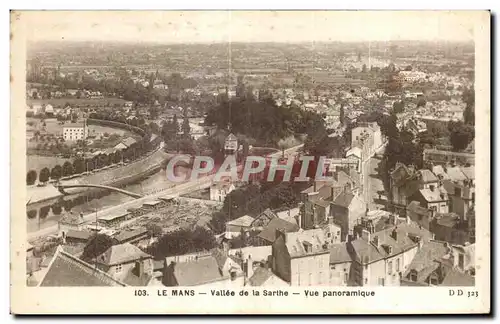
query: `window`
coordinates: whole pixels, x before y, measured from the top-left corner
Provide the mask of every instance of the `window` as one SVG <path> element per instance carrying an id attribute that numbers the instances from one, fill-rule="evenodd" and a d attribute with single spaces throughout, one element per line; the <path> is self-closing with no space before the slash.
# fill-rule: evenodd
<path id="1" fill-rule="evenodd" d="M 391 275 L 392 273 L 392 261 L 389 261 L 388 264 L 388 274 Z"/>
<path id="2" fill-rule="evenodd" d="M 411 270 L 410 275 L 410 280 L 414 282 L 418 281 L 417 280 L 417 274 L 416 270 Z"/>
<path id="3" fill-rule="evenodd" d="M 379 278 L 379 284 L 380 286 L 384 286 L 385 284 L 385 279 L 383 278 Z"/>
<path id="4" fill-rule="evenodd" d="M 432 275 L 430 278 L 430 285 L 434 285 L 434 286 L 438 285 L 438 281 L 435 275 Z"/>
<path id="5" fill-rule="evenodd" d="M 331 237 L 331 233 L 329 231 L 327 234 L 328 239 L 329 238 Z"/>
<path id="6" fill-rule="evenodd" d="M 318 280 L 318 284 L 322 284 L 322 279 L 323 273 L 321 272 L 319 272 Z"/>
<path id="7" fill-rule="evenodd" d="M 115 272 L 118 273 L 122 271 L 122 265 L 120 264 L 121 265 L 117 265 L 115 268 Z"/>
<path id="8" fill-rule="evenodd" d="M 344 283 L 347 283 L 348 281 L 348 273 L 346 273 L 348 272 L 344 273 Z"/>
<path id="9" fill-rule="evenodd" d="M 367 284 L 368 282 L 368 278 L 365 278 L 364 283 Z"/>
<path id="10" fill-rule="evenodd" d="M 400 261 L 399 257 L 396 261 L 396 272 L 399 272 L 400 270 Z"/>

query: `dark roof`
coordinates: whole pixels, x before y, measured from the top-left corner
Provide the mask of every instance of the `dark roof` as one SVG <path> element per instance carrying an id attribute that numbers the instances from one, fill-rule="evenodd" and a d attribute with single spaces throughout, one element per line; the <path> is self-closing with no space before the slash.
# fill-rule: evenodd
<path id="1" fill-rule="evenodd" d="M 429 240 L 433 235 L 427 230 L 413 223 L 409 224 L 405 223 L 401 223 L 396 226 L 371 234 L 371 243 L 361 237 L 351 242 L 352 246 L 356 255 L 356 260 L 364 264 L 368 264 L 385 258 L 389 256 L 401 253 L 414 247 L 419 244 L 416 240 L 416 236 L 420 237 L 421 240 Z M 378 238 L 379 242 L 378 248 L 374 245 L 373 240 L 375 236 Z M 390 255 L 387 249 L 383 246 L 392 246 L 392 252 Z M 393 238 L 392 233 L 395 229 L 397 233 L 397 241 Z"/>
<path id="2" fill-rule="evenodd" d="M 260 286 L 264 284 L 273 274 L 271 270 L 263 267 L 257 267 L 259 268 L 255 269 L 254 273 L 250 279 L 249 277 L 249 282 L 251 286 Z"/>
<path id="3" fill-rule="evenodd" d="M 110 275 L 83 261 L 65 252 L 59 248 L 45 275 L 40 284 L 40 286 L 54 287 L 81 286 L 126 286 L 125 284 L 114 279 Z"/>
<path id="4" fill-rule="evenodd" d="M 216 260 L 212 255 L 207 257 L 202 257 L 195 260 L 185 262 L 173 263 L 174 271 L 174 275 L 178 285 L 181 286 L 195 286 L 199 285 L 224 279 Z"/>
<path id="5" fill-rule="evenodd" d="M 431 274 L 439 267 L 439 260 L 448 253 L 448 249 L 445 242 L 435 241 L 428 241 L 430 242 L 425 242 L 421 248 L 416 254 L 405 273 L 403 275 L 404 278 L 410 279 L 410 272 L 413 270 L 417 272 L 417 282 L 424 283 L 428 284 L 428 279 Z"/>
<path id="6" fill-rule="evenodd" d="M 110 247 L 110 248 L 96 258 L 96 262 L 102 264 L 110 266 L 115 265 L 122 264 L 130 262 L 147 258 L 151 258 L 151 255 L 147 254 L 141 250 L 137 247 L 129 243 L 122 243 L 124 244 L 114 245 Z"/>
<path id="7" fill-rule="evenodd" d="M 437 224 L 447 227 L 452 228 L 456 227 L 459 222 L 460 218 L 458 214 L 452 213 L 437 213 L 435 217 L 435 220 Z"/>
<path id="8" fill-rule="evenodd" d="M 417 214 L 422 215 L 430 215 L 431 213 L 432 212 L 428 209 L 424 207 L 421 207 L 419 202 L 417 201 L 412 201 L 407 207 L 407 211 L 411 211 Z"/>
<path id="9" fill-rule="evenodd" d="M 352 261 L 351 257 L 347 249 L 347 245 L 344 243 L 339 243 L 341 244 L 336 244 L 331 246 L 330 249 L 330 264 L 343 263 Z"/>
<path id="10" fill-rule="evenodd" d="M 475 278 L 465 273 L 461 272 L 454 268 L 453 268 L 449 270 L 449 271 L 446 275 L 442 283 L 441 282 L 441 286 L 464 286 L 462 287 L 470 286 L 474 286 L 475 284 Z"/>
<path id="11" fill-rule="evenodd" d="M 90 232 L 86 231 L 82 231 L 72 230 L 70 229 L 66 235 L 67 239 L 68 237 L 75 238 L 84 240 L 88 240 L 92 235 Z"/>
<path id="12" fill-rule="evenodd" d="M 282 229 L 286 232 L 295 232 L 299 230 L 299 226 L 297 224 L 289 222 L 283 219 L 279 218 L 273 218 L 267 225 L 259 234 L 258 237 L 259 237 L 272 243 L 276 240 L 276 229 Z"/>
<path id="13" fill-rule="evenodd" d="M 348 208 L 354 196 L 352 193 L 346 192 L 345 191 L 343 192 L 337 196 L 333 202 L 333 204 L 344 207 Z"/>
<path id="14" fill-rule="evenodd" d="M 136 229 L 138 230 L 128 231 L 123 231 L 115 235 L 114 238 L 115 239 L 119 242 L 127 241 L 127 240 L 131 239 L 147 234 L 147 229 Z"/>

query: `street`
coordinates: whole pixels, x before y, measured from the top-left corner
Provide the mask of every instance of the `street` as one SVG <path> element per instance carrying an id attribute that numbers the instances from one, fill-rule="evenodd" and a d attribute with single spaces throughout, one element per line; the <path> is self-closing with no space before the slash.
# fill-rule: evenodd
<path id="1" fill-rule="evenodd" d="M 382 180 L 378 177 L 378 167 L 381 160 L 375 157 L 378 154 L 375 154 L 363 163 L 363 197 L 367 205 L 370 210 L 375 209 L 380 209 L 386 206 L 381 202 L 385 199 L 383 194 L 379 200 L 379 192 L 385 191 Z M 384 146 L 379 151 L 378 149 L 377 153 L 382 153 Z"/>

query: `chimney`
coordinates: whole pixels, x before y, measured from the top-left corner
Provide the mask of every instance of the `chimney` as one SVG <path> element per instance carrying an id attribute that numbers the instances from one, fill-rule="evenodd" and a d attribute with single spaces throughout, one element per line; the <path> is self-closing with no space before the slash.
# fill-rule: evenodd
<path id="1" fill-rule="evenodd" d="M 378 249 L 380 245 L 379 246 L 379 242 L 380 244 L 378 236 L 375 235 L 373 238 L 372 244 L 373 243 Z"/>
<path id="2" fill-rule="evenodd" d="M 362 229 L 361 235 L 362 239 L 367 240 L 365 241 L 370 242 L 371 238 L 371 235 L 369 231 L 365 229 Z"/>
<path id="3" fill-rule="evenodd" d="M 332 215 L 329 215 L 328 218 L 328 223 L 329 225 L 333 225 L 334 223 L 334 219 Z"/>
<path id="4" fill-rule="evenodd" d="M 276 234 L 276 239 L 280 237 L 280 236 L 283 237 L 284 243 L 286 243 L 286 234 L 284 229 L 278 228 L 278 230 L 277 228 L 275 232 Z"/>
<path id="5" fill-rule="evenodd" d="M 394 229 L 393 230 L 391 234 L 391 237 L 395 240 L 397 241 L 398 237 L 398 233 L 396 228 Z"/>

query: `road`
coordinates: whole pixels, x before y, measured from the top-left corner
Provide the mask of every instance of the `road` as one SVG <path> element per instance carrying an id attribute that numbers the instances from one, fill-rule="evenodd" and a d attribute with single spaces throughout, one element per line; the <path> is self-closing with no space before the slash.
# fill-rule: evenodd
<path id="1" fill-rule="evenodd" d="M 91 222 L 102 217 L 125 212 L 130 208 L 137 208 L 142 206 L 145 202 L 161 198 L 160 197 L 181 195 L 207 187 L 211 184 L 215 174 L 205 176 L 195 180 L 176 185 L 170 188 L 166 188 L 155 193 L 143 197 L 101 210 L 96 213 L 91 213 L 83 216 L 85 222 Z M 28 233 L 28 240 L 31 240 L 56 233 L 58 229 L 56 224 L 55 226 L 47 227 L 35 232 Z M 285 150 L 285 154 L 293 154 L 304 145 L 302 144 Z M 275 157 L 280 156 L 282 152 L 280 151 L 269 155 L 271 157 Z"/>
<path id="2" fill-rule="evenodd" d="M 373 156 L 363 162 L 363 197 L 367 205 L 370 210 L 375 209 L 380 209 L 386 206 L 382 204 L 378 194 L 379 191 L 384 191 L 383 181 L 378 177 L 378 167 L 381 160 Z M 379 154 L 383 152 L 384 146 L 377 150 Z M 382 201 L 384 198 L 382 195 Z"/>

